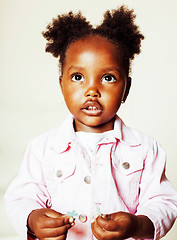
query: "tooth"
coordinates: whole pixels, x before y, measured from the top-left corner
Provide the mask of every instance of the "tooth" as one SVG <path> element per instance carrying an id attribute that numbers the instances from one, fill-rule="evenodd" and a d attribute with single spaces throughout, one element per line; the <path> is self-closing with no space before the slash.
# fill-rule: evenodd
<path id="1" fill-rule="evenodd" d="M 89 105 L 88 110 L 93 110 L 92 106 L 90 106 Z"/>
<path id="2" fill-rule="evenodd" d="M 94 105 L 93 108 L 93 110 L 96 110 L 97 109 Z"/>

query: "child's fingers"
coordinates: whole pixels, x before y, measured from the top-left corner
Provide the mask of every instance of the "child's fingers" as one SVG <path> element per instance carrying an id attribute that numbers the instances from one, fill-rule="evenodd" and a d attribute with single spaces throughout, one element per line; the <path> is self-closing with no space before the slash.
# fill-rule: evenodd
<path id="1" fill-rule="evenodd" d="M 91 223 L 91 227 L 93 235 L 98 239 L 101 239 L 98 237 L 102 235 L 101 234 L 103 230 L 100 226 L 97 225 L 96 220 L 96 219 Z"/>
<path id="2" fill-rule="evenodd" d="M 51 237 L 50 238 L 54 237 L 58 237 L 64 235 L 66 236 L 68 229 L 71 228 L 71 225 L 69 224 L 65 225 L 64 225 L 60 227 L 54 228 L 49 228 L 43 229 L 43 234 L 46 238 L 49 237 L 47 238 Z"/>
<path id="3" fill-rule="evenodd" d="M 108 231 L 114 231 L 119 230 L 119 228 L 118 223 L 113 220 L 112 221 L 110 216 L 104 217 L 98 216 L 96 220 L 98 225 L 102 228 Z"/>
<path id="4" fill-rule="evenodd" d="M 72 217 L 64 215 L 63 218 L 64 216 L 64 222 L 65 224 L 69 224 L 74 225 L 75 221 L 76 220 Z"/>
<path id="5" fill-rule="evenodd" d="M 93 221 L 91 225 L 92 231 L 94 235 L 97 239 L 102 240 L 102 239 L 107 240 L 118 239 L 120 236 L 119 232 L 113 231 L 108 231 L 103 228 L 98 224 L 97 219 L 95 219 L 94 223 Z"/>
<path id="6" fill-rule="evenodd" d="M 64 215 L 52 209 L 49 209 L 45 211 L 45 215 L 48 217 L 53 218 L 58 218 Z"/>
<path id="7" fill-rule="evenodd" d="M 62 235 L 57 237 L 53 237 L 51 238 L 52 237 L 48 238 L 43 238 L 43 240 L 66 240 L 66 235 Z"/>
<path id="8" fill-rule="evenodd" d="M 64 215 L 61 216 L 57 218 L 45 217 L 47 218 L 43 219 L 43 228 L 55 228 L 60 227 L 64 225 L 67 225 L 71 227 L 73 225 L 74 221 L 75 220 L 71 217 Z"/>

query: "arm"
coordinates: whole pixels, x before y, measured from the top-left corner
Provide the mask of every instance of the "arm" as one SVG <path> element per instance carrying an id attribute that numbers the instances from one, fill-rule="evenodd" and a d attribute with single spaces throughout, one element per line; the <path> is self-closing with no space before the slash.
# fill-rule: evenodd
<path id="1" fill-rule="evenodd" d="M 166 162 L 166 158 L 165 154 L 163 150 L 158 143 L 154 142 L 152 150 L 148 155 L 145 161 L 144 168 L 141 179 L 140 185 L 139 206 L 138 204 L 136 215 L 143 215 L 147 216 L 153 222 L 155 229 L 155 234 L 154 239 L 159 239 L 166 235 L 172 226 L 177 216 L 177 193 L 172 186 L 166 177 L 165 172 Z"/>
<path id="2" fill-rule="evenodd" d="M 51 205 L 51 198 L 49 193 L 47 189 L 43 173 L 42 161 L 45 156 L 45 148 L 46 144 L 44 144 L 44 139 L 38 138 L 34 140 L 28 147 L 24 157 L 20 171 L 17 177 L 13 181 L 9 187 L 5 195 L 5 203 L 8 215 L 11 221 L 13 226 L 19 235 L 21 235 L 22 239 L 27 239 L 27 220 L 29 215 L 33 210 L 37 209 L 41 209 L 50 210 Z"/>

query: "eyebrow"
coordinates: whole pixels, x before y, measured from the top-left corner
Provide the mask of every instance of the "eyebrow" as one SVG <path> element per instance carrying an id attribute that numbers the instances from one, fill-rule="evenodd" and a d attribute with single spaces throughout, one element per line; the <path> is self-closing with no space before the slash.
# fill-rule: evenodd
<path id="1" fill-rule="evenodd" d="M 121 73 L 120 69 L 117 67 L 104 67 L 106 68 L 102 68 L 101 70 L 106 72 L 109 71 L 118 71 L 116 72 Z M 72 69 L 79 70 L 77 71 L 82 70 L 85 68 L 81 67 L 75 66 L 70 66 L 68 69 L 68 71 Z"/>
<path id="2" fill-rule="evenodd" d="M 76 66 L 70 66 L 68 69 L 68 71 L 72 69 L 81 70 L 85 69 L 84 68 Z"/>
<path id="3" fill-rule="evenodd" d="M 120 73 L 121 72 L 119 68 L 117 67 L 110 67 L 102 69 L 105 71 L 116 71 Z"/>

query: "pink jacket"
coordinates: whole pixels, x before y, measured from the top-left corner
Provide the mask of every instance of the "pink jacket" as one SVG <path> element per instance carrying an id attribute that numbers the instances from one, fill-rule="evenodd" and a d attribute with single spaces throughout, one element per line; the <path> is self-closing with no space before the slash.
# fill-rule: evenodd
<path id="1" fill-rule="evenodd" d="M 78 240 L 95 239 L 92 234 L 90 226 L 92 220 L 100 211 L 105 214 L 120 211 L 126 211 L 135 214 L 148 216 L 154 224 L 155 230 L 155 239 L 159 239 L 166 234 L 173 224 L 177 216 L 177 194 L 165 176 L 165 155 L 163 150 L 153 139 L 125 126 L 121 119 L 118 116 L 115 122 L 113 135 L 105 138 L 98 143 L 91 158 L 87 153 L 86 150 L 78 140 L 73 128 L 73 118 L 69 117 L 59 129 L 50 132 L 34 139 L 28 147 L 26 152 L 24 158 L 19 174 L 9 187 L 5 195 L 6 208 L 13 225 L 17 232 L 21 235 L 23 239 L 27 239 L 27 231 L 26 224 L 29 213 L 35 209 L 48 207 L 62 213 L 73 214 L 76 219 L 76 223 L 74 227 L 69 230 L 67 239 L 72 240 Z"/>

